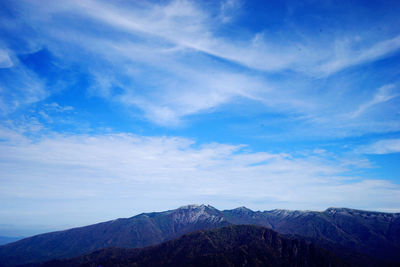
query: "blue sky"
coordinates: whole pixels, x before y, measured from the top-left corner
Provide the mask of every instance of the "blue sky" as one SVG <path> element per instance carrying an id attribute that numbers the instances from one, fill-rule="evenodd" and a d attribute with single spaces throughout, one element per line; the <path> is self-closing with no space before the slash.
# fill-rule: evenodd
<path id="1" fill-rule="evenodd" d="M 282 1 L 191 1 L 187 0 L 165 1 L 30 1 L 19 0 L 0 2 L 0 202 L 0 235 L 23 235 L 48 230 L 87 224 L 118 217 L 128 217 L 141 212 L 170 209 L 190 203 L 207 203 L 221 209 L 245 206 L 257 210 L 280 208 L 323 210 L 330 206 L 386 211 L 400 211 L 400 16 L 400 4 L 396 1 Z"/>

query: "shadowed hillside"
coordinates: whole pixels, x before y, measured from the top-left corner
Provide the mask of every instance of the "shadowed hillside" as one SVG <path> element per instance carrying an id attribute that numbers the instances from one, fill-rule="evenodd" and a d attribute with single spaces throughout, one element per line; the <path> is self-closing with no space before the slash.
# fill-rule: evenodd
<path id="1" fill-rule="evenodd" d="M 42 267 L 58 266 L 60 267 L 75 266 L 172 266 L 294 266 L 322 267 L 327 266 L 349 266 L 332 254 L 309 243 L 296 239 L 285 238 L 271 230 L 261 227 L 246 225 L 235 225 L 212 230 L 201 231 L 186 235 L 174 240 L 153 247 L 141 249 L 127 249 L 111 248 L 98 251 L 88 255 L 73 259 L 61 261 L 54 261 L 46 263 Z"/>

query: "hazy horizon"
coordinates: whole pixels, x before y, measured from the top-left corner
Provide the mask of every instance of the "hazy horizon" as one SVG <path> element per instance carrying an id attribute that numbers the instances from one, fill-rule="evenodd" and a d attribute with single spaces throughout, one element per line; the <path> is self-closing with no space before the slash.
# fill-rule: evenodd
<path id="1" fill-rule="evenodd" d="M 322 211 L 330 207 L 338 207 L 400 213 L 400 3 L 396 1 L 356 1 L 336 3 L 332 1 L 255 1 L 233 0 L 208 1 L 172 0 L 127 1 L 79 0 L 41 1 L 18 0 L 0 2 L 0 233 L 31 233 L 85 225 L 146 212 L 169 210 L 192 203 L 211 205 L 221 210 L 245 206 L 253 210 L 285 209 Z"/>

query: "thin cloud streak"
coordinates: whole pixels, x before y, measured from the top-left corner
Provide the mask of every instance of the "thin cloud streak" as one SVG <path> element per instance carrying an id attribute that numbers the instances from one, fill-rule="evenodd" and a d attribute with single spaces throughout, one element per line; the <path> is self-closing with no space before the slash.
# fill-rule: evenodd
<path id="1" fill-rule="evenodd" d="M 384 140 L 380 140 L 376 142 L 371 144 L 357 149 L 357 151 L 362 153 L 369 154 L 383 154 L 400 153 L 400 139 L 386 139 Z"/>
<path id="2" fill-rule="evenodd" d="M 367 102 L 362 104 L 357 110 L 353 112 L 350 116 L 351 119 L 358 117 L 374 106 L 388 101 L 399 96 L 399 94 L 397 93 L 392 93 L 393 89 L 397 86 L 391 84 L 380 87 L 377 91 L 377 92 L 370 101 Z"/>
<path id="3" fill-rule="evenodd" d="M 43 81 L 32 71 L 20 64 L 18 64 L 3 70 L 3 71 L 8 73 L 5 75 L 3 74 L 0 80 L 0 115 L 5 115 L 13 112 L 21 108 L 37 102 L 46 98 L 49 94 Z"/>
<path id="4" fill-rule="evenodd" d="M 13 66 L 14 65 L 11 59 L 9 54 L 6 50 L 0 49 L 0 68 L 9 68 Z"/>
<path id="5" fill-rule="evenodd" d="M 331 56 L 326 56 L 326 48 L 322 49 L 297 42 L 297 46 L 302 49 L 302 53 L 298 54 L 298 48 L 290 44 L 283 46 L 277 46 L 265 38 L 263 33 L 258 33 L 250 40 L 234 42 L 215 37 L 211 29 L 211 23 L 207 22 L 214 19 L 192 2 L 182 0 L 180 1 L 173 1 L 166 5 L 155 5 L 140 11 L 130 9 L 129 13 L 124 10 L 100 1 L 78 2 L 76 11 L 84 13 L 89 16 L 120 29 L 126 29 L 133 34 L 140 32 L 154 36 L 160 37 L 178 46 L 198 50 L 205 53 L 242 64 L 248 67 L 268 71 L 275 71 L 289 69 L 300 71 L 308 70 L 310 74 L 317 74 L 329 75 L 348 67 L 379 59 L 400 49 L 400 36 L 378 42 L 367 48 L 357 49 L 352 48 L 351 42 L 338 40 L 335 43 L 344 43 L 345 47 L 335 51 Z M 235 6 L 235 3 L 226 2 L 224 6 Z M 220 11 L 224 13 L 224 8 Z"/>
<path id="6" fill-rule="evenodd" d="M 339 45 L 341 49 L 336 49 L 335 53 L 333 57 L 330 61 L 325 63 L 320 66 L 319 71 L 326 75 L 332 74 L 346 68 L 357 65 L 372 61 L 378 60 L 387 56 L 399 50 L 400 48 L 400 36 L 395 36 L 395 37 L 378 42 L 369 47 L 360 49 L 351 49 L 352 42 L 347 40 L 343 42 L 337 42 L 344 45 Z"/>

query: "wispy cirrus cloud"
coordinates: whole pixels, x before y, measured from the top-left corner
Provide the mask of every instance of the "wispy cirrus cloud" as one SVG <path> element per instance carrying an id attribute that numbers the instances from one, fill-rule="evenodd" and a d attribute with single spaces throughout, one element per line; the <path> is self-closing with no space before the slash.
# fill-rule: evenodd
<path id="1" fill-rule="evenodd" d="M 399 153 L 400 151 L 400 139 L 383 139 L 385 140 L 380 140 L 374 143 L 364 146 L 360 147 L 358 150 L 359 152 L 367 154 L 384 154 Z"/>
<path id="2" fill-rule="evenodd" d="M 384 58 L 397 51 L 399 51 L 400 47 L 400 36 L 396 36 L 394 37 L 379 41 L 370 45 L 366 47 L 361 47 L 353 48 L 359 44 L 363 42 L 359 40 L 361 37 L 351 39 L 337 40 L 335 43 L 334 52 L 330 59 L 320 65 L 318 71 L 326 75 L 328 75 L 349 67 Z"/>
<path id="3" fill-rule="evenodd" d="M 13 66 L 13 63 L 10 57 L 10 56 L 6 50 L 0 49 L 0 68 L 9 68 Z"/>
<path id="4" fill-rule="evenodd" d="M 49 93 L 43 81 L 32 71 L 22 65 L 16 64 L 0 70 L 0 115 L 6 115 L 22 107 L 25 107 L 33 103 L 35 103 L 47 97 Z"/>
<path id="5" fill-rule="evenodd" d="M 359 116 L 368 111 L 368 110 L 376 105 L 384 103 L 390 100 L 399 96 L 399 94 L 395 92 L 393 92 L 396 87 L 395 85 L 391 84 L 387 85 L 385 85 L 379 88 L 378 89 L 376 93 L 371 100 L 368 101 L 360 105 L 357 110 L 351 113 L 349 117 L 353 119 Z"/>
<path id="6" fill-rule="evenodd" d="M 369 132 L 368 126 L 359 126 L 365 123 L 357 120 L 364 111 L 373 106 L 363 106 L 363 100 L 355 97 L 362 86 L 350 76 L 351 84 L 333 86 L 316 84 L 314 80 L 335 83 L 333 76 L 341 70 L 394 55 L 399 47 L 399 37 L 395 34 L 372 35 L 367 32 L 340 31 L 334 28 L 328 29 L 336 34 L 315 36 L 301 30 L 294 32 L 289 31 L 291 16 L 286 18 L 281 30 L 285 38 L 275 39 L 273 34 L 268 28 L 250 32 L 240 28 L 235 28 L 234 21 L 220 19 L 225 16 L 234 17 L 238 6 L 245 6 L 239 1 L 222 1 L 215 11 L 197 2 L 183 0 L 161 3 L 145 2 L 125 3 L 120 5 L 100 0 L 70 1 L 64 3 L 19 1 L 15 4 L 24 25 L 32 25 L 40 30 L 35 37 L 29 36 L 29 43 L 36 43 L 35 47 L 42 47 L 49 50 L 62 65 L 82 63 L 94 80 L 90 87 L 91 94 L 98 94 L 109 100 L 142 110 L 145 119 L 162 126 L 175 126 L 181 124 L 185 117 L 195 114 L 204 114 L 215 111 L 227 104 L 238 103 L 238 99 L 265 104 L 265 110 L 305 119 L 316 128 L 321 128 L 320 121 L 328 121 L 322 127 L 334 128 L 345 136 L 356 128 Z M 219 30 L 228 23 L 236 30 L 234 35 L 220 34 Z M 387 127 L 380 127 L 380 118 L 374 121 L 376 131 L 386 131 Z M 383 84 L 364 89 L 369 92 Z M 116 86 L 120 89 L 117 95 L 113 93 Z M 385 106 L 380 104 L 379 109 L 385 110 Z"/>
<path id="7" fill-rule="evenodd" d="M 308 74 L 321 74 L 328 75 L 351 66 L 382 58 L 400 49 L 400 36 L 384 39 L 372 44 L 365 40 L 368 44 L 359 46 L 364 41 L 360 35 L 355 39 L 348 36 L 334 40 L 331 51 L 326 47 L 319 47 L 315 44 L 306 43 L 302 40 L 291 40 L 286 44 L 278 44 L 267 38 L 264 32 L 255 33 L 250 39 L 240 38 L 236 41 L 223 38 L 218 36 L 213 29 L 218 21 L 204 10 L 201 6 L 193 2 L 182 0 L 180 1 L 172 1 L 164 5 L 159 4 L 138 6 L 126 9 L 122 8 L 100 1 L 78 1 L 73 8 L 75 12 L 82 13 L 88 16 L 120 30 L 126 31 L 131 34 L 147 35 L 151 38 L 155 37 L 160 38 L 180 48 L 192 49 L 238 63 L 248 67 L 268 71 L 277 71 L 287 69 L 310 72 Z M 230 14 L 239 5 L 238 1 L 226 1 L 221 4 L 221 16 L 230 8 Z"/>
<path id="8" fill-rule="evenodd" d="M 239 12 L 240 14 L 240 9 L 243 4 L 242 1 L 238 0 L 225 0 L 227 1 L 222 1 L 220 5 L 220 12 L 219 17 L 223 24 L 224 23 L 228 23 L 232 21 L 237 15 Z"/>

